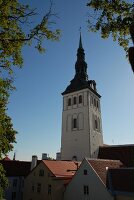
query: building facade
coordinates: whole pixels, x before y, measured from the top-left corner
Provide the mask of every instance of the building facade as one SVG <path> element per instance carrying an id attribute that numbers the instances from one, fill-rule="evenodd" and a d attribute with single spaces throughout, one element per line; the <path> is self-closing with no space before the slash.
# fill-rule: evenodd
<path id="1" fill-rule="evenodd" d="M 42 160 L 29 174 L 25 179 L 24 188 L 24 200 L 53 200 L 63 200 L 64 198 L 64 194 L 66 186 L 71 180 L 73 176 L 77 170 L 79 163 L 76 163 L 72 161 L 64 161 L 46 160 Z"/>
<path id="2" fill-rule="evenodd" d="M 88 80 L 87 69 L 87 64 L 85 61 L 85 55 L 84 50 L 82 44 L 81 33 L 80 35 L 79 46 L 77 52 L 77 60 L 75 64 L 75 77 L 71 80 L 70 84 L 62 94 L 63 96 L 63 100 L 62 123 L 62 127 L 61 150 L 61 160 L 77 160 L 81 161 L 85 157 L 95 158 L 98 156 L 98 152 L 99 146 L 103 145 L 102 125 L 101 114 L 100 101 L 100 97 L 101 97 L 97 91 L 96 84 L 95 80 Z"/>
<path id="3" fill-rule="evenodd" d="M 82 200 L 114 200 L 114 198 L 110 191 L 108 189 L 106 185 L 107 179 L 107 172 L 108 168 L 112 167 L 113 168 L 119 168 L 121 164 L 121 162 L 119 161 L 105 160 L 97 159 L 84 159 L 81 164 L 78 170 L 70 182 L 67 186 L 64 197 L 64 200 L 75 200 L 73 199 Z"/>
<path id="4" fill-rule="evenodd" d="M 23 200 L 24 180 L 26 176 L 27 176 L 30 171 L 31 166 L 31 162 L 24 161 L 8 160 L 4 160 L 4 159 L 0 161 L 0 165 L 1 163 L 3 167 L 6 172 L 6 176 L 8 180 L 9 184 L 8 188 L 5 191 L 4 199 L 5 198 L 7 200 Z"/>

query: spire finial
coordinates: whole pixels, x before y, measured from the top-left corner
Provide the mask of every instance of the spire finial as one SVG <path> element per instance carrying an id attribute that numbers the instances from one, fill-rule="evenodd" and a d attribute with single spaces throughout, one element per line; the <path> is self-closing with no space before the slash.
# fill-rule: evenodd
<path id="1" fill-rule="evenodd" d="M 81 32 L 81 26 L 79 29 L 80 34 L 79 47 L 80 48 L 84 48 L 82 47 L 82 43 Z"/>

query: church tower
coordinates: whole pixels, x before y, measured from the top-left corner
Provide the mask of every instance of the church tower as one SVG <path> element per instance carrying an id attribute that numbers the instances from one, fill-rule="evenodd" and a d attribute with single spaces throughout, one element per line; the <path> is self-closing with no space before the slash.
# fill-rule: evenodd
<path id="1" fill-rule="evenodd" d="M 101 116 L 100 99 L 101 97 L 97 91 L 96 86 L 96 82 L 93 80 L 88 80 L 87 69 L 87 64 L 85 61 L 85 55 L 82 43 L 81 33 L 80 32 L 79 46 L 77 52 L 77 60 L 75 64 L 75 76 L 71 81 L 69 85 L 62 94 L 63 96 L 63 100 L 62 123 L 62 127 L 61 150 L 61 160 L 76 160 L 81 161 L 85 157 L 93 158 L 97 158 L 99 146 L 103 145 L 102 124 Z"/>

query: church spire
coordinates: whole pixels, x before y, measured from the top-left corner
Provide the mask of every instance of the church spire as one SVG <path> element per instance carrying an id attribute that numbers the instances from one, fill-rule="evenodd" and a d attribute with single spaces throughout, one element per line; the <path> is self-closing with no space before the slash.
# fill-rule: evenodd
<path id="1" fill-rule="evenodd" d="M 80 35 L 79 44 L 79 48 L 83 48 L 82 43 L 81 32 L 81 28 L 80 30 Z"/>
<path id="2" fill-rule="evenodd" d="M 87 63 L 85 61 L 85 55 L 84 50 L 82 45 L 82 41 L 81 30 L 80 32 L 79 47 L 78 46 L 77 55 L 77 60 L 75 64 L 75 69 L 76 71 L 75 78 L 78 78 L 86 81 L 88 80 L 87 69 Z"/>

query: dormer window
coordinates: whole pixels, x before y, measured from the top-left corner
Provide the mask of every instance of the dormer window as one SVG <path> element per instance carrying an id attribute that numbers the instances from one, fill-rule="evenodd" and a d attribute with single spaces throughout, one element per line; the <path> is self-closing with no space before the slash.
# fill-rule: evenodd
<path id="1" fill-rule="evenodd" d="M 69 98 L 68 101 L 68 106 L 71 106 L 71 98 Z"/>
<path id="2" fill-rule="evenodd" d="M 82 103 L 82 95 L 80 95 L 79 98 L 79 103 Z"/>
<path id="3" fill-rule="evenodd" d="M 76 97 L 74 97 L 73 100 L 73 104 L 76 105 Z"/>

